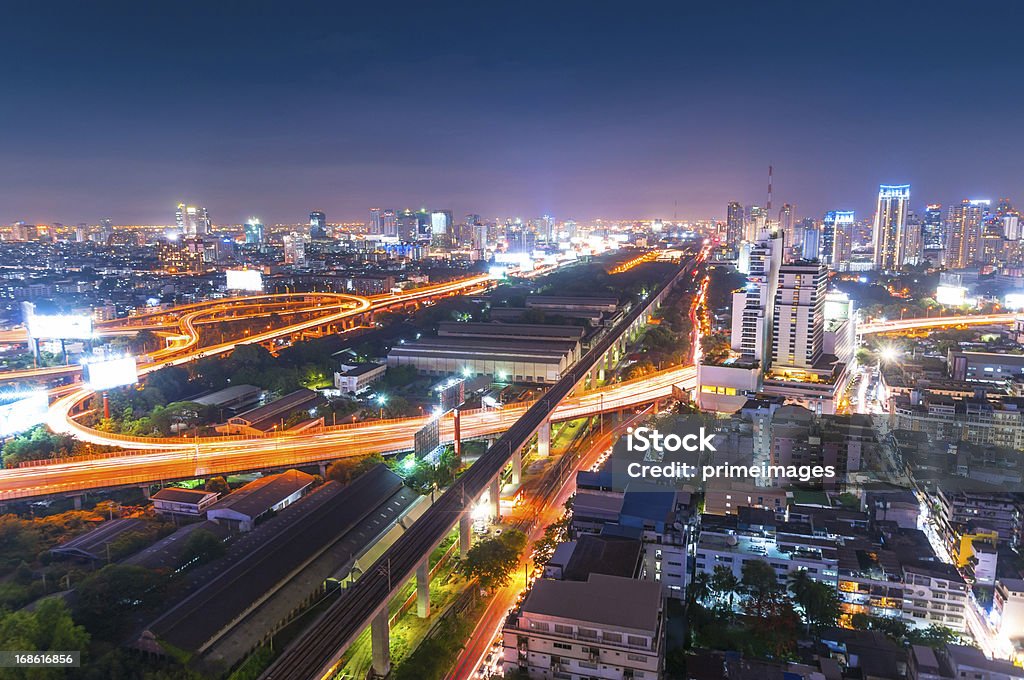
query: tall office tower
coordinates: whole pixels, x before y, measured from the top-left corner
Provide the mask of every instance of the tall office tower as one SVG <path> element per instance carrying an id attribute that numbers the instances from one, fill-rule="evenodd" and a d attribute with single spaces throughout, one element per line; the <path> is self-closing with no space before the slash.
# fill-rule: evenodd
<path id="1" fill-rule="evenodd" d="M 186 205 L 183 203 L 177 206 L 176 215 L 176 224 L 181 233 L 187 236 L 202 236 L 207 235 L 210 231 L 211 224 L 207 208 Z"/>
<path id="2" fill-rule="evenodd" d="M 828 211 L 823 218 L 819 248 L 819 259 L 830 268 L 841 271 L 846 271 L 849 267 L 849 262 L 852 251 L 852 236 L 855 218 L 855 211 Z M 839 268 L 840 261 L 846 264 L 845 268 Z M 805 252 L 804 259 L 812 259 Z"/>
<path id="3" fill-rule="evenodd" d="M 448 210 L 431 211 L 430 218 L 431 236 L 446 235 L 450 233 L 452 229 L 453 221 L 452 211 Z"/>
<path id="4" fill-rule="evenodd" d="M 946 267 L 950 269 L 961 269 L 975 266 L 979 261 L 983 219 L 990 201 L 965 199 L 959 204 L 949 206 L 945 227 L 946 231 L 946 252 L 945 257 Z"/>
<path id="5" fill-rule="evenodd" d="M 1002 217 L 1003 231 L 1005 238 L 1009 241 L 1019 241 L 1022 237 L 1022 233 L 1020 221 L 1020 216 L 1016 214 L 1008 214 Z"/>
<path id="6" fill-rule="evenodd" d="M 386 209 L 381 212 L 381 231 L 380 233 L 386 236 L 397 236 L 397 221 L 396 212 L 392 209 Z"/>
<path id="7" fill-rule="evenodd" d="M 745 236 L 744 227 L 745 219 L 743 207 L 737 201 L 732 201 L 727 204 L 726 235 L 726 245 L 737 248 Z"/>
<path id="8" fill-rule="evenodd" d="M 84 223 L 79 223 L 76 228 L 76 242 L 85 242 L 87 239 L 87 225 Z"/>
<path id="9" fill-rule="evenodd" d="M 910 211 L 907 216 L 903 250 L 903 263 L 918 264 L 923 261 L 924 250 L 923 243 L 923 221 L 914 211 Z"/>
<path id="10" fill-rule="evenodd" d="M 283 236 L 284 254 L 284 258 L 285 264 L 300 266 L 306 265 L 306 255 L 305 242 L 303 236 L 295 232 Z"/>
<path id="11" fill-rule="evenodd" d="M 422 208 L 415 213 L 418 225 L 417 230 L 417 241 L 424 243 L 429 243 L 432 238 L 432 215 L 430 211 L 425 208 Z"/>
<path id="12" fill-rule="evenodd" d="M 551 244 L 557 241 L 555 229 L 555 221 L 553 216 L 545 214 L 542 218 L 544 227 L 543 238 L 546 243 Z"/>
<path id="13" fill-rule="evenodd" d="M 479 221 L 477 221 L 472 228 L 473 229 L 471 239 L 473 249 L 482 251 L 485 250 L 488 244 L 488 233 L 489 229 L 487 225 Z"/>
<path id="14" fill-rule="evenodd" d="M 794 251 L 800 244 L 798 243 L 797 226 L 795 215 L 795 209 L 792 204 L 786 203 L 779 209 L 778 220 L 778 228 L 782 232 L 784 247 L 784 259 L 792 259 Z"/>
<path id="15" fill-rule="evenodd" d="M 382 233 L 382 212 L 380 208 L 370 208 L 370 218 L 368 224 L 368 233 L 377 235 Z"/>
<path id="16" fill-rule="evenodd" d="M 880 185 L 879 190 L 873 231 L 874 263 L 876 269 L 891 271 L 899 269 L 905 262 L 904 251 L 905 242 L 906 220 L 909 207 L 910 185 Z"/>
<path id="17" fill-rule="evenodd" d="M 941 204 L 927 204 L 924 216 L 922 227 L 922 238 L 925 250 L 942 250 L 945 245 L 945 235 L 943 226 L 942 209 Z"/>
<path id="18" fill-rule="evenodd" d="M 250 217 L 244 225 L 245 244 L 262 244 L 265 239 L 265 230 L 263 225 L 257 217 Z"/>
<path id="19" fill-rule="evenodd" d="M 778 233 L 763 230 L 750 246 L 748 281 L 744 289 L 733 292 L 732 349 L 740 353 L 745 362 L 760 361 L 763 369 L 770 361 L 772 328 L 779 272 L 782 262 L 782 239 Z"/>
<path id="20" fill-rule="evenodd" d="M 320 241 L 327 240 L 328 236 L 327 229 L 327 225 L 325 213 L 321 211 L 314 211 L 309 214 L 309 233 L 311 240 Z"/>
<path id="21" fill-rule="evenodd" d="M 809 370 L 814 368 L 822 356 L 827 269 L 823 263 L 802 261 L 780 265 L 773 315 L 771 370 L 778 372 Z"/>
<path id="22" fill-rule="evenodd" d="M 110 218 L 100 218 L 100 230 L 106 243 L 113 234 L 113 220 Z"/>
<path id="23" fill-rule="evenodd" d="M 756 240 L 761 232 L 767 228 L 767 214 L 764 208 L 756 205 L 751 205 L 746 208 L 744 227 L 744 236 L 743 240 L 750 241 Z"/>
<path id="24" fill-rule="evenodd" d="M 420 225 L 420 221 L 416 214 L 409 209 L 405 209 L 396 216 L 396 221 L 395 234 L 402 243 L 415 243 L 419 241 Z"/>
<path id="25" fill-rule="evenodd" d="M 823 225 L 815 224 L 804 228 L 801 249 L 801 259 L 810 260 L 816 260 L 820 257 Z"/>

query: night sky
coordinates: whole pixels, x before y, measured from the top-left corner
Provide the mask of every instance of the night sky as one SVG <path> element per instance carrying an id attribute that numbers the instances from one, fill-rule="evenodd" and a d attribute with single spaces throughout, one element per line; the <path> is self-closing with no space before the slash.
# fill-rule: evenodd
<path id="1" fill-rule="evenodd" d="M 879 182 L 911 182 L 914 203 L 1007 195 L 1024 204 L 1024 11 L 1019 3 L 856 2 L 522 2 L 410 3 L 380 2 L 268 3 L 266 2 L 7 3 L 0 87 L 0 222 L 91 222 L 108 215 L 118 224 L 168 224 L 180 199 L 207 206 L 215 223 L 239 223 L 252 213 L 267 223 L 304 221 L 311 209 L 325 209 L 329 220 L 364 220 L 369 206 L 452 208 L 456 215 L 639 218 L 680 218 L 723 217 L 726 201 L 762 202 L 769 162 L 775 166 L 775 203 L 794 202 L 800 218 L 834 208 L 854 208 L 867 217 Z"/>

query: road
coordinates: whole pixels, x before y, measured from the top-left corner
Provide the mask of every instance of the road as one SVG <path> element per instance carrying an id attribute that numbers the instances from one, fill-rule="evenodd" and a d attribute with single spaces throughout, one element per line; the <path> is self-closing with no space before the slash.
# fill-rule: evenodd
<path id="1" fill-rule="evenodd" d="M 499 635 L 505 619 L 532 583 L 532 577 L 526 577 L 530 572 L 530 546 L 542 537 L 546 527 L 560 519 L 564 511 L 564 504 L 575 492 L 575 472 L 591 467 L 597 459 L 610 449 L 616 439 L 626 428 L 649 416 L 650 408 L 590 442 L 586 451 L 578 460 L 553 498 L 530 498 L 527 509 L 535 512 L 535 518 L 527 531 L 528 538 L 527 549 L 516 568 L 511 584 L 497 590 L 492 594 L 488 605 L 449 675 L 447 680 L 468 680 L 483 663 L 495 639 Z"/>

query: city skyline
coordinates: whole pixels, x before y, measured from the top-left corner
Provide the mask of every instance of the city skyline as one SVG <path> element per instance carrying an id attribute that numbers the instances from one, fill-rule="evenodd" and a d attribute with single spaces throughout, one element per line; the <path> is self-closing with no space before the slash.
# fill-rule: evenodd
<path id="1" fill-rule="evenodd" d="M 269 224 L 294 222 L 315 208 L 344 221 L 362 220 L 371 205 L 445 205 L 460 213 L 632 218 L 718 218 L 729 200 L 763 201 L 767 164 L 776 166 L 776 203 L 795 203 L 798 217 L 845 207 L 866 215 L 878 183 L 911 183 L 917 196 L 942 204 L 977 197 L 1013 196 L 1024 183 L 1022 171 L 1014 162 L 1023 141 L 1011 131 L 1021 94 L 1004 86 L 1016 70 L 1010 21 L 991 24 L 983 53 L 962 43 L 956 5 L 886 8 L 887 21 L 908 27 L 898 41 L 872 41 L 874 12 L 799 3 L 783 8 L 658 8 L 639 16 L 621 16 L 610 6 L 545 8 L 544 21 L 531 12 L 467 11 L 452 7 L 410 8 L 388 17 L 368 8 L 327 10 L 311 15 L 264 8 L 241 14 L 196 6 L 157 13 L 121 12 L 113 22 L 74 5 L 52 16 L 24 7 L 11 12 L 28 45 L 44 41 L 47 47 L 12 64 L 5 87 L 15 105 L 0 113 L 7 130 L 17 130 L 0 154 L 0 222 L 94 221 L 109 216 L 119 223 L 162 224 L 166 210 L 187 195 L 226 223 L 242 224 L 253 213 Z M 928 108 L 935 91 L 997 92 L 1000 106 L 979 108 L 966 100 Z M 871 96 L 879 78 L 901 82 L 881 109 Z M 179 11 L 204 29 L 181 35 Z M 819 50 L 815 36 L 829 35 L 830 50 Z M 764 50 L 760 36 L 770 31 L 773 49 Z"/>

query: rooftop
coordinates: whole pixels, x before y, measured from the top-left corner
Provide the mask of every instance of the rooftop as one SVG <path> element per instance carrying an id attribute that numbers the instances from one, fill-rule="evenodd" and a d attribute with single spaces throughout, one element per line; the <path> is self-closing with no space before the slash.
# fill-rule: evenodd
<path id="1" fill-rule="evenodd" d="M 285 472 L 260 478 L 229 494 L 210 507 L 210 511 L 223 510 L 227 509 L 248 517 L 258 517 L 283 500 L 312 484 L 314 480 L 313 476 L 298 470 L 290 470 Z"/>
<path id="2" fill-rule="evenodd" d="M 587 581 L 558 581 L 543 579 L 536 581 L 522 607 L 522 615 L 537 614 L 618 628 L 625 628 L 654 635 L 658 629 L 659 614 L 661 601 L 661 586 L 656 582 L 593 573 Z"/>

